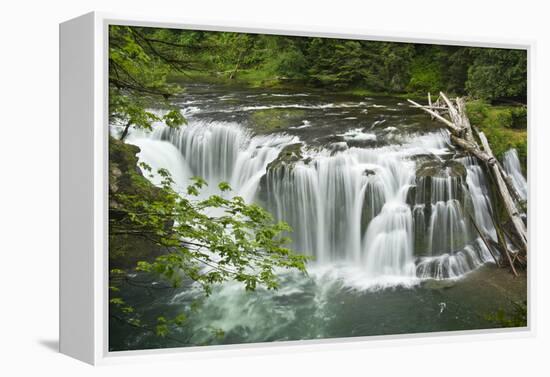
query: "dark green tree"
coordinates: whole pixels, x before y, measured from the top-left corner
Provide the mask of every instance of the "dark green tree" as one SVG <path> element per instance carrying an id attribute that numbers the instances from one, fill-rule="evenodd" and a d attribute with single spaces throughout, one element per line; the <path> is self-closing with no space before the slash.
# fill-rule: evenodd
<path id="1" fill-rule="evenodd" d="M 521 99 L 525 99 L 527 95 L 527 53 L 523 50 L 480 48 L 471 48 L 470 53 L 474 59 L 468 70 L 468 77 L 466 83 L 466 87 L 468 94 L 474 97 L 489 100 L 509 97 Z"/>

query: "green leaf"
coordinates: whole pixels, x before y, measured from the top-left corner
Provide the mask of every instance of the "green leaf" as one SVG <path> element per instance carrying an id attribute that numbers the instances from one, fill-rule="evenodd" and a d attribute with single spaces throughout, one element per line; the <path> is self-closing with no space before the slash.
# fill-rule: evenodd
<path id="1" fill-rule="evenodd" d="M 164 337 L 168 335 L 169 331 L 168 326 L 165 324 L 160 324 L 156 326 L 156 335 L 162 337 Z"/>
<path id="2" fill-rule="evenodd" d="M 187 318 L 185 314 L 183 313 L 181 313 L 174 318 L 174 322 L 175 324 L 180 326 L 186 322 Z"/>
<path id="3" fill-rule="evenodd" d="M 125 301 L 121 298 L 117 297 L 115 298 L 111 298 L 109 301 L 111 304 L 120 306 L 125 304 Z"/>
<path id="4" fill-rule="evenodd" d="M 229 184 L 230 183 L 224 182 L 220 182 L 218 185 L 219 189 L 222 191 L 227 191 L 231 190 L 231 188 Z"/>

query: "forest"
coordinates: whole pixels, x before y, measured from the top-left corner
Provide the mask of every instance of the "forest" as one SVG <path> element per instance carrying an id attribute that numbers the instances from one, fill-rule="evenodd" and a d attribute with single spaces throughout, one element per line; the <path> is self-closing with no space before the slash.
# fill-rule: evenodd
<path id="1" fill-rule="evenodd" d="M 172 70 L 192 77 L 202 75 L 209 77 L 240 80 L 256 85 L 279 85 L 292 82 L 319 87 L 343 90 L 361 90 L 382 93 L 420 93 L 444 91 L 456 95 L 467 95 L 473 98 L 489 101 L 514 101 L 526 103 L 527 54 L 525 50 L 501 49 L 355 40 L 295 37 L 260 34 L 222 33 L 160 29 L 134 28 L 132 32 L 145 49 Z"/>

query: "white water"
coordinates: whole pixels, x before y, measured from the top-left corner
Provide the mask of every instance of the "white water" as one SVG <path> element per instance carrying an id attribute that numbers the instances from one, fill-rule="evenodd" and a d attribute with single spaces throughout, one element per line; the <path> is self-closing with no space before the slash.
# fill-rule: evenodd
<path id="1" fill-rule="evenodd" d="M 144 162 L 151 167 L 152 182 L 157 185 L 161 184 L 163 178 L 157 173 L 160 168 L 167 169 L 171 174 L 174 181 L 174 189 L 180 193 L 184 193 L 190 178 L 193 174 L 184 157 L 180 154 L 178 149 L 170 142 L 142 137 L 130 137 L 128 142 L 138 146 L 141 150 L 138 156 L 140 161 Z"/>
<path id="2" fill-rule="evenodd" d="M 511 149 L 506 152 L 503 158 L 503 165 L 505 170 L 509 176 L 511 180 L 513 185 L 523 200 L 527 200 L 527 182 L 524 176 L 522 175 L 521 168 L 517 151 L 515 149 Z"/>
<path id="3" fill-rule="evenodd" d="M 259 201 L 279 219 L 286 221 L 295 229 L 291 236 L 295 250 L 314 257 L 314 266 L 344 266 L 341 271 L 353 270 L 353 281 L 361 280 L 363 286 L 406 284 L 425 278 L 457 278 L 491 260 L 491 255 L 469 224 L 467 210 L 487 235 L 494 237 L 490 203 L 483 171 L 472 158 L 461 159 L 467 171 L 466 179 L 445 174 L 425 180 L 417 180 L 415 155 L 441 156 L 449 153 L 447 133 L 433 133 L 421 136 L 412 135 L 405 144 L 371 149 L 351 148 L 334 152 L 328 149 L 309 149 L 303 145 L 301 152 L 305 158 L 291 165 L 279 164 L 277 168 L 267 169 L 269 163 L 277 158 L 285 146 L 300 142 L 299 138 L 282 134 L 255 136 L 237 123 L 194 121 L 178 130 L 157 126 L 155 132 L 146 135 L 134 134 L 128 141 L 141 147 L 140 159 L 155 168 L 166 168 L 173 174 L 178 188 L 184 188 L 192 175 L 201 176 L 207 180 L 212 191 L 220 181 L 228 181 L 236 193 L 248 201 Z M 518 172 L 517 154 L 511 154 L 506 165 L 510 176 Z M 417 191 L 412 204 L 408 198 L 409 192 L 415 185 Z M 354 138 L 363 132 L 352 130 L 342 135 Z M 519 171 L 518 185 L 526 184 L 522 177 Z"/>

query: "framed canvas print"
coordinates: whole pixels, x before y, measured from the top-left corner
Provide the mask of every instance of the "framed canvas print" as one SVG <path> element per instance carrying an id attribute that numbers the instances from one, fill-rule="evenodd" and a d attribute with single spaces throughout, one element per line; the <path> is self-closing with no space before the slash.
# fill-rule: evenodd
<path id="1" fill-rule="evenodd" d="M 254 29 L 238 25 L 194 25 L 176 21 L 137 18 L 91 13 L 60 25 L 61 154 L 60 347 L 63 352 L 90 363 L 192 351 L 241 352 L 261 347 L 299 347 L 413 337 L 489 336 L 497 332 L 530 331 L 528 219 L 528 72 L 531 44 L 496 41 L 439 41 L 426 38 L 316 30 Z"/>

